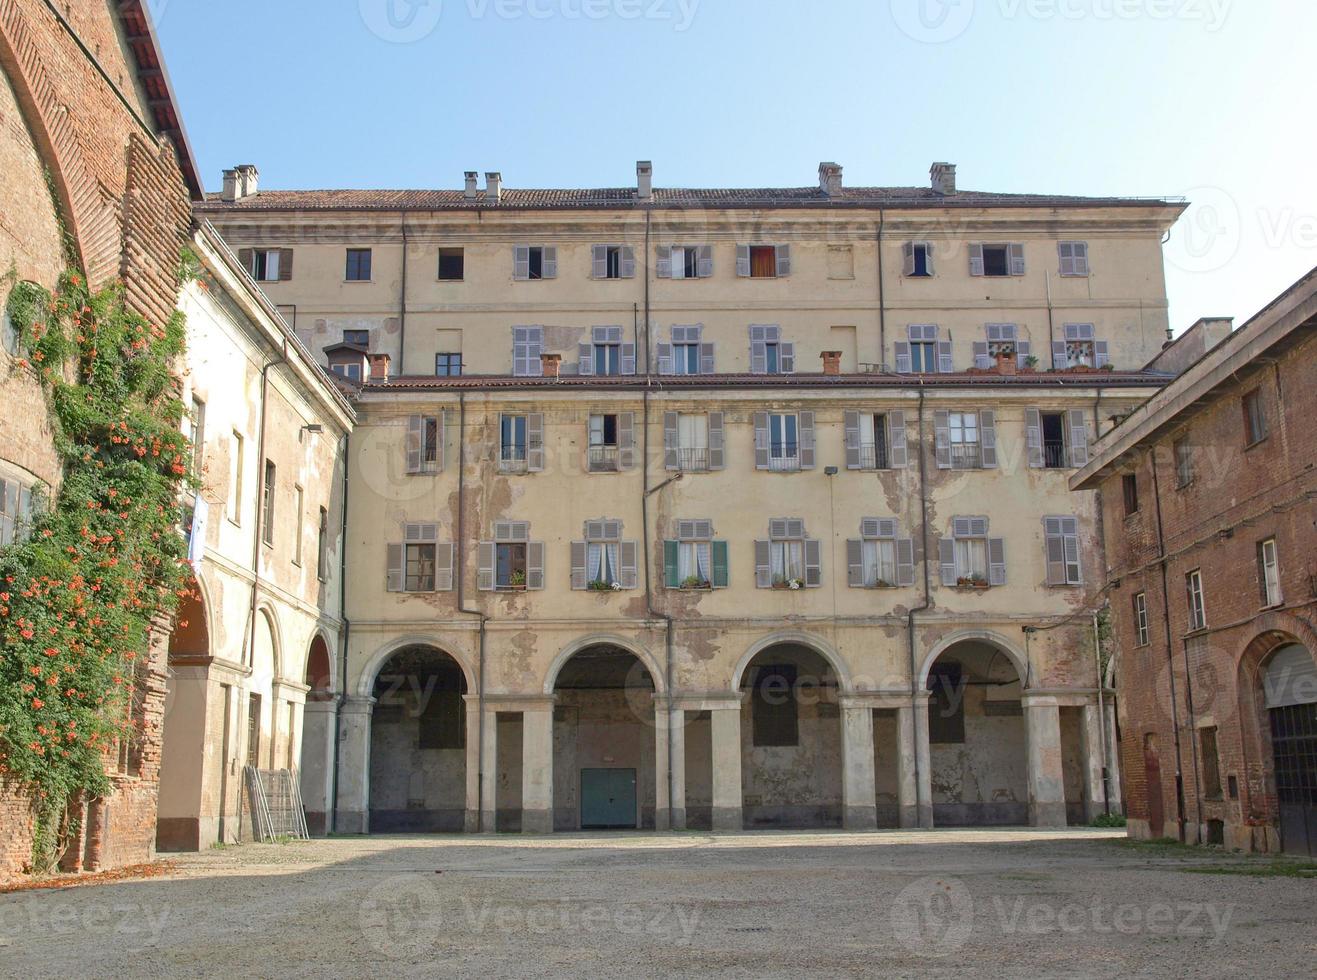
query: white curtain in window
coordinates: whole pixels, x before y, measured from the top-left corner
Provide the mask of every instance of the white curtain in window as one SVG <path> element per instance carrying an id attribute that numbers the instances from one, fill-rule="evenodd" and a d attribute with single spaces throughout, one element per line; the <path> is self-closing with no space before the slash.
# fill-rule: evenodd
<path id="1" fill-rule="evenodd" d="M 869 413 L 861 413 L 859 419 L 860 423 L 859 440 L 861 446 L 872 446 L 876 445 L 874 424 L 875 418 L 873 414 Z"/>
<path id="2" fill-rule="evenodd" d="M 707 417 L 701 414 L 693 414 L 681 413 L 678 419 L 679 447 L 686 449 L 707 449 L 708 443 Z"/>
<path id="3" fill-rule="evenodd" d="M 955 540 L 956 569 L 958 577 L 967 577 L 987 579 L 988 575 L 987 569 L 985 541 L 980 538 L 971 538 Z"/>
<path id="4" fill-rule="evenodd" d="M 619 550 L 619 543 L 609 543 L 604 546 L 604 566 L 601 572 L 601 580 L 610 584 L 620 581 Z"/>
<path id="5" fill-rule="evenodd" d="M 588 580 L 592 582 L 602 581 L 601 574 L 601 568 L 603 560 L 604 546 L 600 544 L 590 543 L 587 549 L 587 572 Z"/>
<path id="6" fill-rule="evenodd" d="M 894 541 L 881 539 L 863 541 L 862 554 L 864 585 L 873 587 L 880 581 L 888 585 L 896 585 Z"/>
<path id="7" fill-rule="evenodd" d="M 711 551 L 709 542 L 682 542 L 678 555 L 678 576 L 680 581 L 684 582 L 690 578 L 695 577 L 704 582 L 711 581 L 711 562 L 710 557 Z"/>
<path id="8" fill-rule="evenodd" d="M 803 579 L 802 556 L 802 541 L 778 541 L 772 543 L 771 554 L 771 575 L 774 581 L 781 579 Z"/>

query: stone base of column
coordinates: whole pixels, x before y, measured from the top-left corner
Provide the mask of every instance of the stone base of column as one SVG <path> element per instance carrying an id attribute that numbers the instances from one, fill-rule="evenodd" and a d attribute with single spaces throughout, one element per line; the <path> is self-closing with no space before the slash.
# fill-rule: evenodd
<path id="1" fill-rule="evenodd" d="M 714 806 L 711 811 L 711 824 L 713 830 L 730 831 L 740 831 L 744 829 L 742 807 L 718 807 Z"/>
<path id="2" fill-rule="evenodd" d="M 857 805 L 844 807 L 843 824 L 844 829 L 861 831 L 877 829 L 876 805 Z"/>
<path id="3" fill-rule="evenodd" d="M 369 815 L 367 811 L 344 810 L 340 809 L 337 814 L 335 832 L 339 834 L 365 834 L 369 832 Z"/>
<path id="4" fill-rule="evenodd" d="M 1066 804 L 1061 802 L 1030 803 L 1030 825 L 1037 827 L 1066 827 L 1068 823 L 1067 819 Z"/>
<path id="5" fill-rule="evenodd" d="M 553 810 L 532 810 L 523 808 L 522 812 L 521 830 L 522 834 L 551 834 L 553 830 Z"/>
<path id="6" fill-rule="evenodd" d="M 477 833 L 480 829 L 480 811 L 468 809 L 464 811 L 464 818 L 463 829 L 464 833 Z"/>
<path id="7" fill-rule="evenodd" d="M 687 822 L 686 811 L 684 807 L 674 807 L 672 811 L 671 825 L 670 830 L 687 830 Z"/>

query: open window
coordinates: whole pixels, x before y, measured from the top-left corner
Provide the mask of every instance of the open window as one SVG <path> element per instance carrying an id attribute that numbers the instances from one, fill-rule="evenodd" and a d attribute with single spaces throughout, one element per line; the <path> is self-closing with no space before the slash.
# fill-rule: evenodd
<path id="1" fill-rule="evenodd" d="M 778 278 L 788 276 L 791 270 L 791 245 L 737 245 L 737 273 L 738 277 L 761 278 Z"/>

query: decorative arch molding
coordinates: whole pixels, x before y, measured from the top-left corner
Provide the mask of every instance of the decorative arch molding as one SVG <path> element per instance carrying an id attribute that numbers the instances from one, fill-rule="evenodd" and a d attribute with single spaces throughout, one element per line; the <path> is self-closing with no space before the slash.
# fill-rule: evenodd
<path id="1" fill-rule="evenodd" d="M 824 658 L 837 676 L 840 693 L 852 693 L 853 685 L 849 668 L 839 651 L 828 641 L 814 634 L 797 630 L 782 630 L 770 634 L 760 639 L 750 646 L 737 663 L 731 679 L 731 692 L 738 697 L 744 673 L 757 655 L 770 647 L 783 644 L 793 644 L 806 647 Z"/>
<path id="2" fill-rule="evenodd" d="M 1240 648 L 1237 657 L 1241 690 L 1251 690 L 1259 681 L 1259 674 L 1267 659 L 1277 647 L 1290 643 L 1298 643 L 1306 648 L 1312 656 L 1317 659 L 1317 628 L 1305 619 L 1284 612 L 1272 611 L 1261 615 L 1254 621 L 1253 634 Z"/>
<path id="3" fill-rule="evenodd" d="M 646 648 L 632 641 L 613 634 L 597 633 L 578 638 L 561 649 L 547 670 L 543 687 L 543 694 L 552 696 L 561 669 L 572 657 L 583 650 L 593 646 L 614 646 L 631 654 L 649 671 L 656 693 L 661 694 L 666 692 L 666 679 L 659 664 Z"/>
<path id="4" fill-rule="evenodd" d="M 325 648 L 329 666 L 329 691 L 336 694 L 339 690 L 341 681 L 338 675 L 338 662 L 335 643 L 326 627 L 317 625 L 307 642 L 301 667 L 301 678 L 304 683 L 310 664 L 310 653 L 317 639 L 321 641 Z"/>
<path id="5" fill-rule="evenodd" d="M 84 161 L 71 115 L 63 106 L 41 58 L 39 47 L 29 31 L 20 5 L 0 2 L 0 62 L 10 82 L 28 130 L 50 174 L 60 215 L 66 226 L 79 259 L 93 287 L 99 286 L 118 272 L 120 235 L 115 202 L 104 200 L 99 185 Z"/>
<path id="6" fill-rule="evenodd" d="M 921 666 L 918 681 L 918 687 L 921 691 L 926 687 L 930 670 L 939 657 L 954 645 L 967 641 L 975 641 L 991 645 L 1007 656 L 1015 669 L 1023 691 L 1030 687 L 1031 673 L 1027 656 L 1003 636 L 995 631 L 984 629 L 968 629 L 958 631 L 938 641 L 927 654 Z"/>
<path id="7" fill-rule="evenodd" d="M 358 680 L 356 693 L 359 698 L 369 699 L 373 697 L 374 686 L 379 673 L 393 655 L 406 648 L 419 646 L 431 648 L 451 658 L 463 672 L 468 692 L 473 694 L 478 687 L 475 672 L 465 657 L 437 641 L 435 637 L 423 634 L 412 634 L 393 639 L 376 650 L 367 660 L 363 667 Z"/>
<path id="8" fill-rule="evenodd" d="M 267 601 L 262 601 L 257 607 L 257 615 L 264 616 L 271 638 L 273 669 L 273 682 L 284 682 L 301 683 L 301 677 L 291 678 L 286 676 L 284 670 L 283 643 L 278 615 L 274 605 Z M 247 667 L 254 667 L 255 647 L 249 651 L 250 662 Z"/>

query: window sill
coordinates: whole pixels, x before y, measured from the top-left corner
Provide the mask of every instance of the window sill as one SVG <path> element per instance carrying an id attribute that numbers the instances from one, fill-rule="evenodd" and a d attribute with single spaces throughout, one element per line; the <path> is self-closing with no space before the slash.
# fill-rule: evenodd
<path id="1" fill-rule="evenodd" d="M 958 584 L 951 586 L 955 591 L 962 592 L 984 592 L 994 587 L 990 584 Z"/>
<path id="2" fill-rule="evenodd" d="M 1269 434 L 1267 434 L 1262 436 L 1258 439 L 1250 443 L 1247 443 L 1244 447 L 1244 451 L 1247 452 L 1263 444 L 1268 440 Z"/>
<path id="3" fill-rule="evenodd" d="M 435 280 L 440 283 L 447 282 L 453 282 L 460 283 L 465 281 L 465 279 L 460 277 L 458 278 L 448 278 L 440 277 Z"/>
<path id="4" fill-rule="evenodd" d="M 898 585 L 885 583 L 878 583 L 880 584 L 855 586 L 853 587 L 855 588 L 872 591 L 883 590 L 894 590 L 902 587 Z"/>
<path id="5" fill-rule="evenodd" d="M 1272 611 L 1284 608 L 1285 604 L 1284 600 L 1282 599 L 1270 604 L 1260 606 L 1258 611 Z"/>
<path id="6" fill-rule="evenodd" d="M 526 591 L 526 585 L 497 585 L 494 591 L 502 593 L 518 593 Z"/>
<path id="7" fill-rule="evenodd" d="M 341 282 L 345 284 L 370 284 L 375 281 L 371 279 L 345 279 Z"/>
<path id="8" fill-rule="evenodd" d="M 1184 633 L 1182 638 L 1187 639 L 1199 636 L 1205 634 L 1209 631 L 1209 627 L 1205 625 L 1204 626 L 1193 628 Z"/>
<path id="9" fill-rule="evenodd" d="M 711 585 L 689 586 L 683 586 L 669 587 L 672 591 L 689 592 L 712 592 L 714 587 Z"/>

